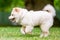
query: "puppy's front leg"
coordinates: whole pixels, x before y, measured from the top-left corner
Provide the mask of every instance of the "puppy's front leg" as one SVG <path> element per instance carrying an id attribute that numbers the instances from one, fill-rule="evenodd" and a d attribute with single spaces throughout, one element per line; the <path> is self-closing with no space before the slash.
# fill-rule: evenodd
<path id="1" fill-rule="evenodd" d="M 25 28 L 27 27 L 23 26 L 21 28 L 21 33 L 24 34 L 25 34 Z"/>
<path id="2" fill-rule="evenodd" d="M 31 34 L 33 29 L 33 26 L 26 26 L 25 31 L 27 34 Z"/>

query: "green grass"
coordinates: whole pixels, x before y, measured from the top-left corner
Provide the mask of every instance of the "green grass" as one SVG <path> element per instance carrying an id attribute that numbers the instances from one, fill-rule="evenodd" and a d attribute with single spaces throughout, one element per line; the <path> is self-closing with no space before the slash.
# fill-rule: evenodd
<path id="1" fill-rule="evenodd" d="M 38 28 L 34 28 L 32 35 L 27 35 L 29 34 L 23 35 L 20 33 L 20 27 L 13 27 L 7 26 L 9 27 L 0 27 L 0 40 L 60 40 L 60 28 L 58 27 L 52 27 L 50 30 L 50 35 L 48 37 L 44 38 L 40 38 L 39 36 L 41 32 L 42 31 Z"/>

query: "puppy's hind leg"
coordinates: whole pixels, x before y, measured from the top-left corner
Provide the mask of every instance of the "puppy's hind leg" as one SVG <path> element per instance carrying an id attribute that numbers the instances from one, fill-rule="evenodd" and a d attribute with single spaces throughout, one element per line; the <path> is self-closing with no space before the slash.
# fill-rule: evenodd
<path id="1" fill-rule="evenodd" d="M 40 26 L 42 31 L 42 35 L 41 33 L 40 37 L 47 37 L 49 34 L 49 29 L 52 25 L 46 23 L 44 24 L 43 24 Z"/>

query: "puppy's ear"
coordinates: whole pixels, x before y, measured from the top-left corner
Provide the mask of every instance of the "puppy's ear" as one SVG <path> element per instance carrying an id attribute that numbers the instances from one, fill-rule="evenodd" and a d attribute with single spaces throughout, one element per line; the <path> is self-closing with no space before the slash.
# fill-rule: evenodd
<path id="1" fill-rule="evenodd" d="M 21 11 L 17 8 L 15 8 L 15 11 L 17 12 Z"/>

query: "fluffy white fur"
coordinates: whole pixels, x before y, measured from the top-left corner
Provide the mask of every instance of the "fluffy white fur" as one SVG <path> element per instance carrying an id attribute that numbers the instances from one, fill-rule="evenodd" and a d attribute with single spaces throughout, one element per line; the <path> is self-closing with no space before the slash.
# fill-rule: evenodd
<path id="1" fill-rule="evenodd" d="M 26 9 L 18 8 L 19 7 L 13 8 L 13 9 L 10 16 L 9 17 L 9 18 L 11 21 L 22 25 L 21 32 L 22 34 L 31 33 L 34 27 L 34 26 L 39 25 L 42 31 L 42 32 L 40 36 L 41 37 L 47 37 L 49 34 L 49 28 L 52 27 L 54 19 L 53 21 L 53 19 L 55 15 L 55 10 L 53 6 L 49 4 L 47 5 L 43 8 L 43 11 L 34 11 L 30 10 L 32 11 L 27 11 Z M 47 10 L 49 11 L 46 11 Z"/>
<path id="2" fill-rule="evenodd" d="M 51 5 L 49 4 L 47 5 L 42 9 L 49 12 L 49 14 L 50 12 L 53 17 L 57 16 L 56 15 L 56 13 L 54 7 Z"/>

